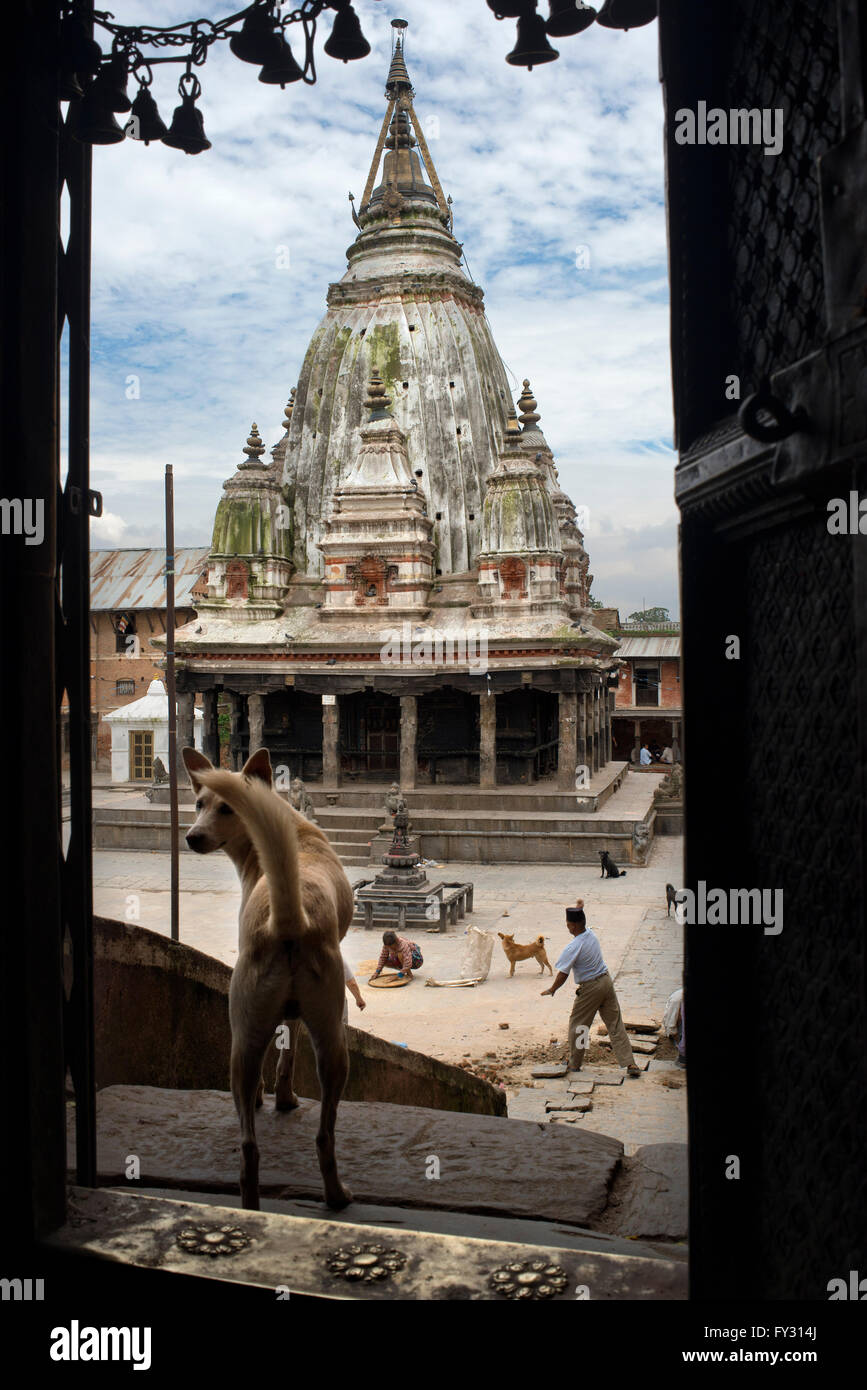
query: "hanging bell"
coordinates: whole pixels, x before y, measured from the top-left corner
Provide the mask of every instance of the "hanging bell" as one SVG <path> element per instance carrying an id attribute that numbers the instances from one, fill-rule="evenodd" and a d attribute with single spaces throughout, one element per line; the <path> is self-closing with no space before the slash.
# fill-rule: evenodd
<path id="1" fill-rule="evenodd" d="M 71 125 L 72 135 L 83 144 L 104 145 L 119 143 L 125 138 L 125 131 L 118 123 L 111 107 L 106 104 L 104 91 L 95 80 L 85 91 L 76 117 Z"/>
<path id="2" fill-rule="evenodd" d="M 606 0 L 596 20 L 601 26 L 616 29 L 627 30 L 645 25 L 651 22 L 657 15 L 657 0 Z"/>
<path id="3" fill-rule="evenodd" d="M 168 129 L 159 114 L 157 106 L 146 85 L 142 84 L 132 104 L 132 113 L 126 127 L 127 132 L 133 139 L 141 141 L 148 145 L 151 141 L 162 140 Z"/>
<path id="4" fill-rule="evenodd" d="M 488 7 L 493 11 L 497 19 L 510 18 L 520 18 L 525 12 L 527 8 L 527 0 L 487 0 Z"/>
<path id="5" fill-rule="evenodd" d="M 61 71 L 59 77 L 58 96 L 61 101 L 69 101 L 79 99 L 83 96 L 83 89 L 74 71 L 70 70 L 65 72 Z"/>
<path id="6" fill-rule="evenodd" d="M 99 45 L 90 35 L 84 22 L 77 14 L 68 13 L 61 22 L 59 36 L 59 65 L 64 83 L 70 88 L 74 85 L 78 90 L 77 95 L 82 96 L 82 89 L 76 76 L 85 77 L 95 75 L 99 70 L 102 57 L 102 52 Z M 61 92 L 62 99 L 73 99 L 71 95 L 67 97 Z"/>
<path id="7" fill-rule="evenodd" d="M 549 18 L 545 25 L 545 32 L 552 37 L 566 37 L 580 33 L 592 24 L 597 15 L 597 10 L 579 0 L 549 0 Z"/>
<path id="8" fill-rule="evenodd" d="M 244 20 L 240 33 L 232 36 L 229 46 L 234 55 L 243 61 L 260 66 L 265 66 L 279 61 L 281 54 L 280 46 L 281 36 L 275 28 L 272 16 L 265 10 L 258 8 L 251 11 Z"/>
<path id="9" fill-rule="evenodd" d="M 324 51 L 331 57 L 345 62 L 362 58 L 370 54 L 370 45 L 362 33 L 359 20 L 350 3 L 345 3 L 337 12 L 331 34 L 324 45 Z"/>
<path id="10" fill-rule="evenodd" d="M 197 89 L 187 93 L 181 90 L 181 104 L 176 107 L 173 114 L 172 122 L 167 134 L 162 137 L 162 143 L 191 155 L 197 154 L 211 148 L 211 142 L 205 137 L 202 112 L 195 106 L 195 101 L 200 92 L 200 88 L 196 82 Z"/>
<path id="11" fill-rule="evenodd" d="M 281 53 L 279 59 L 263 66 L 258 76 L 258 80 L 263 83 L 278 85 L 283 89 L 287 84 L 303 79 L 303 71 L 294 58 L 289 44 L 285 39 L 281 39 Z"/>
<path id="12" fill-rule="evenodd" d="M 531 70 L 535 65 L 553 61 L 559 57 L 559 53 L 548 42 L 545 30 L 545 22 L 539 14 L 535 12 L 531 14 L 526 13 L 518 20 L 516 47 L 506 56 L 506 62 L 514 66 L 524 66 Z"/>

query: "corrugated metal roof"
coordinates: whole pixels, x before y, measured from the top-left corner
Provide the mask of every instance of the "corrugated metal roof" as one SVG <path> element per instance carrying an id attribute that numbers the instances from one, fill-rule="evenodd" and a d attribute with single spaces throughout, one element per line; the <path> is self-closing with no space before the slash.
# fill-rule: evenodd
<path id="1" fill-rule="evenodd" d="M 165 609 L 165 549 L 112 549 L 91 551 L 91 610 L 102 611 Z M 209 547 L 185 547 L 176 549 L 175 602 L 178 608 L 193 608 L 192 589 L 206 567 Z"/>
<path id="2" fill-rule="evenodd" d="M 615 655 L 621 658 L 644 657 L 680 657 L 680 637 L 667 636 L 669 637 L 644 637 L 628 638 L 624 640 Z"/>

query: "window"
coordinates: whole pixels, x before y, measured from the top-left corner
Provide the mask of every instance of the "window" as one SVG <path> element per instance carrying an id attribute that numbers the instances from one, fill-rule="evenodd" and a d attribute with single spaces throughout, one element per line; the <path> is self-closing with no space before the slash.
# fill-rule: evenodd
<path id="1" fill-rule="evenodd" d="M 114 624 L 116 643 L 116 652 L 126 654 L 132 653 L 138 657 L 139 651 L 135 614 L 119 613 L 114 617 Z"/>
<path id="2" fill-rule="evenodd" d="M 658 706 L 660 681 L 659 663 L 651 664 L 635 665 L 634 676 L 635 706 Z"/>
<path id="3" fill-rule="evenodd" d="M 115 691 L 116 696 L 123 696 L 135 694 L 135 683 L 134 679 L 116 680 Z"/>
<path id="4" fill-rule="evenodd" d="M 130 780 L 152 780 L 154 750 L 153 752 L 154 735 L 152 730 L 130 731 Z"/>

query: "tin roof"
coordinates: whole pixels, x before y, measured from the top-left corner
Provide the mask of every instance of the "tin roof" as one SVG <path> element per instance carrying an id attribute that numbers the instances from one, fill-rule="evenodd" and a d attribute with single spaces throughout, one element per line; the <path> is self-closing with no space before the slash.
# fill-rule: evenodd
<path id="1" fill-rule="evenodd" d="M 644 637 L 626 638 L 615 653 L 619 658 L 648 657 L 660 658 L 665 657 L 680 657 L 680 640 L 679 636 Z"/>
<path id="2" fill-rule="evenodd" d="M 166 604 L 165 583 L 166 549 L 113 549 L 91 551 L 91 610 L 100 611 L 164 609 Z M 192 589 L 206 568 L 209 547 L 187 547 L 175 549 L 175 603 L 178 608 L 195 607 Z"/>

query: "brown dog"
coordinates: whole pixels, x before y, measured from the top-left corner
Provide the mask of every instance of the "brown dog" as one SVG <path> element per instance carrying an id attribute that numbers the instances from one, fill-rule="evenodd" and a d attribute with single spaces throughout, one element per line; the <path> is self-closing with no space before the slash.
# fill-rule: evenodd
<path id="1" fill-rule="evenodd" d="M 544 969 L 547 965 L 550 974 L 554 975 L 544 947 L 545 937 L 540 935 L 534 942 L 527 944 L 516 943 L 513 935 L 498 934 L 503 944 L 504 951 L 511 964 L 509 975 L 510 979 L 515 973 L 515 966 L 517 962 L 533 958 L 540 964 L 540 974 L 544 974 Z"/>
<path id="2" fill-rule="evenodd" d="M 341 1209 L 353 1196 L 339 1181 L 334 1150 L 334 1130 L 337 1108 L 349 1070 L 343 1017 L 345 983 L 339 944 L 354 914 L 353 894 L 341 864 L 324 833 L 274 793 L 268 749 L 260 749 L 249 758 L 240 774 L 214 769 L 206 757 L 192 748 L 183 748 L 183 758 L 196 796 L 197 818 L 185 837 L 191 849 L 202 855 L 223 848 L 237 868 L 242 890 L 238 958 L 230 981 L 229 1010 L 232 1036 L 231 1087 L 241 1126 L 241 1195 L 243 1208 L 258 1209 L 259 1153 L 255 1137 L 255 1109 L 263 1102 L 262 1063 L 267 1048 L 281 1024 L 288 1024 L 289 1046 L 279 1048 L 275 1109 L 290 1110 L 299 1104 L 293 1089 L 294 1059 L 300 1020 L 307 1026 L 316 1054 L 321 1093 L 320 1123 L 316 1141 L 327 1205 Z"/>

